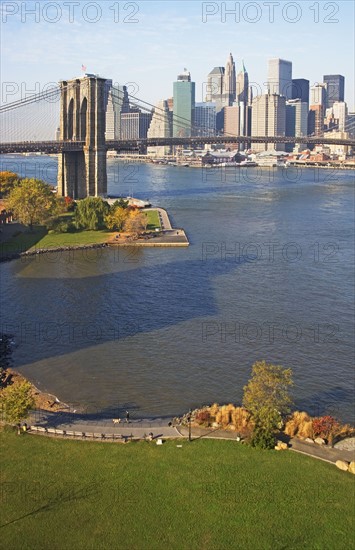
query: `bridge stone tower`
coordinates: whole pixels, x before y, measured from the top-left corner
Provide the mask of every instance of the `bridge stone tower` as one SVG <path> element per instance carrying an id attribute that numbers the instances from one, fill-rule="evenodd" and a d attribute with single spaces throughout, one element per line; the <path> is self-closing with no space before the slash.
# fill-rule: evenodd
<path id="1" fill-rule="evenodd" d="M 62 196 L 69 196 L 75 199 L 84 198 L 88 196 L 106 196 L 107 192 L 105 129 L 106 99 L 107 92 L 106 79 L 91 75 L 80 78 L 59 82 L 61 92 L 60 105 L 60 140 L 71 142 L 70 150 L 61 152 L 58 157 L 58 194 Z M 73 147 L 73 143 L 78 142 L 78 148 Z"/>

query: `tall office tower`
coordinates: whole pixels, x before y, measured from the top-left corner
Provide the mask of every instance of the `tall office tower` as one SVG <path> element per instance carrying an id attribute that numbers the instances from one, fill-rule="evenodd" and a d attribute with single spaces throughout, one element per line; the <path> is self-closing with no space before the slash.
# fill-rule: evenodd
<path id="1" fill-rule="evenodd" d="M 113 140 L 120 139 L 121 135 L 121 114 L 129 112 L 129 100 L 126 86 L 112 87 L 108 93 L 108 98 L 106 112 L 106 125 L 105 138 L 108 140 Z"/>
<path id="2" fill-rule="evenodd" d="M 125 140 L 146 138 L 148 130 L 152 116 L 151 113 L 145 113 L 141 112 L 139 108 L 135 108 L 130 110 L 130 112 L 121 114 L 121 139 Z"/>
<path id="3" fill-rule="evenodd" d="M 224 112 L 224 135 L 229 136 L 240 136 L 240 105 L 234 105 L 232 106 L 225 107 Z"/>
<path id="4" fill-rule="evenodd" d="M 191 77 L 190 73 L 184 68 L 184 72 L 178 75 L 177 81 L 173 83 L 173 137 L 191 137 L 194 118 L 195 98 L 195 83 L 191 81 Z"/>
<path id="5" fill-rule="evenodd" d="M 277 58 L 273 58 L 268 61 L 268 80 L 267 85 L 268 91 L 270 95 L 281 95 L 286 97 L 286 99 L 292 99 L 292 62 Z"/>
<path id="6" fill-rule="evenodd" d="M 310 87 L 310 105 L 321 105 L 325 113 L 326 103 L 326 85 L 317 83 Z"/>
<path id="7" fill-rule="evenodd" d="M 328 129 L 333 128 L 341 132 L 346 132 L 346 126 L 348 114 L 347 109 L 347 104 L 344 102 L 334 102 L 332 107 L 328 108 L 326 111 L 326 122 Z"/>
<path id="8" fill-rule="evenodd" d="M 226 97 L 227 105 L 233 105 L 233 103 L 236 99 L 236 76 L 235 63 L 232 54 L 230 53 L 227 60 L 225 68 L 223 84 L 223 95 Z"/>
<path id="9" fill-rule="evenodd" d="M 264 94 L 266 95 L 257 96 L 253 99 L 252 108 L 252 120 L 251 137 L 252 147 L 255 151 L 278 150 L 285 150 L 285 145 L 278 143 L 253 143 L 252 136 L 265 136 L 269 137 L 276 136 L 285 136 L 286 128 L 286 98 L 277 94 Z"/>
<path id="10" fill-rule="evenodd" d="M 148 131 L 147 136 L 149 138 L 168 138 L 172 136 L 172 130 L 171 119 L 167 100 L 160 100 L 155 107 Z M 172 148 L 168 145 L 164 145 L 162 146 L 152 146 L 147 148 L 147 154 L 162 157 L 165 155 L 170 154 Z"/>
<path id="11" fill-rule="evenodd" d="M 212 136 L 216 134 L 216 107 L 215 103 L 211 102 L 201 102 L 195 104 L 195 113 L 194 124 L 195 128 L 194 131 L 194 135 L 199 136 Z"/>
<path id="12" fill-rule="evenodd" d="M 347 116 L 346 125 L 347 132 L 348 132 L 350 137 L 353 138 L 355 137 L 355 112 L 349 112 Z"/>
<path id="13" fill-rule="evenodd" d="M 237 81 L 236 92 L 238 102 L 243 102 L 246 104 L 248 103 L 249 87 L 249 81 L 248 74 L 246 70 L 244 65 L 244 61 L 242 61 L 242 70 L 238 73 L 237 77 Z"/>
<path id="14" fill-rule="evenodd" d="M 308 103 L 309 105 L 309 80 L 305 79 L 292 79 L 292 99 L 299 99 L 304 103 Z"/>
<path id="15" fill-rule="evenodd" d="M 294 99 L 286 101 L 286 136 L 299 137 L 307 136 L 308 130 L 308 102 L 304 102 L 300 99 Z M 298 150 L 302 150 L 306 148 L 307 140 L 305 142 L 297 145 Z M 286 144 L 286 150 L 291 152 L 296 143 L 291 144 Z"/>
<path id="16" fill-rule="evenodd" d="M 222 95 L 223 91 L 223 83 L 225 70 L 224 67 L 214 67 L 212 71 L 208 74 L 207 78 L 206 91 L 205 102 L 211 102 L 215 101 Z"/>
<path id="17" fill-rule="evenodd" d="M 237 80 L 237 98 L 239 106 L 239 114 L 240 118 L 239 129 L 240 135 L 246 136 L 248 132 L 248 115 L 249 93 L 250 92 L 249 85 L 249 81 L 248 74 L 242 60 L 242 70 L 238 73 Z"/>
<path id="18" fill-rule="evenodd" d="M 320 104 L 310 105 L 309 109 L 308 118 L 308 135 L 313 136 L 322 136 L 324 132 L 324 107 Z"/>
<path id="19" fill-rule="evenodd" d="M 344 99 L 345 80 L 344 76 L 337 74 L 339 75 L 324 75 L 323 79 L 323 83 L 326 84 L 326 107 L 329 108 L 333 106 L 334 102 L 339 101 L 343 103 Z"/>

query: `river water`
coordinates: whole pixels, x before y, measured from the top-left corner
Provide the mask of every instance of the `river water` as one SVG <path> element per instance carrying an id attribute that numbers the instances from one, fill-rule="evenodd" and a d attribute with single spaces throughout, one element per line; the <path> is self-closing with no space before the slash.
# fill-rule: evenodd
<path id="1" fill-rule="evenodd" d="M 2 308 L 2 327 L 15 335 L 16 347 L 14 357 L 16 367 L 39 387 L 88 412 L 119 415 L 127 408 L 135 417 L 178 414 L 194 406 L 214 402 L 240 402 L 253 362 L 262 359 L 294 369 L 294 397 L 296 406 L 316 415 L 326 413 L 354 423 L 354 303 L 353 299 L 354 247 L 354 172 L 305 169 L 198 169 L 123 163 L 111 158 L 108 163 L 109 194 L 132 194 L 167 209 L 175 227 L 184 227 L 191 244 L 188 248 L 95 250 L 47 255 L 1 264 Z M 56 158 L 2 156 L 0 169 L 12 169 L 24 176 L 40 177 L 52 183 L 56 181 Z"/>

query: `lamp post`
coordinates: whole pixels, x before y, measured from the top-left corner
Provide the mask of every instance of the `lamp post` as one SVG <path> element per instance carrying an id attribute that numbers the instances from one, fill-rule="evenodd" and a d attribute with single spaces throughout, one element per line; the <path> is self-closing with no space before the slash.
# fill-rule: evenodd
<path id="1" fill-rule="evenodd" d="M 188 416 L 189 429 L 189 433 L 188 438 L 190 442 L 192 440 L 191 435 L 191 421 L 192 411 L 190 408 Z"/>

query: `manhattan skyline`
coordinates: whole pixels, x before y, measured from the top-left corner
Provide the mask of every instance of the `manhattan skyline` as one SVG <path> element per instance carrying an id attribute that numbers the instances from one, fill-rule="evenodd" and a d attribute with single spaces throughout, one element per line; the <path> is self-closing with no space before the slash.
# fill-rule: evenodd
<path id="1" fill-rule="evenodd" d="M 214 2 L 93 2 L 82 2 L 70 12 L 66 2 L 49 3 L 57 6 L 44 11 L 45 2 L 38 7 L 32 2 L 3 2 L 2 7 L 2 102 L 17 99 L 15 94 L 4 97 L 6 83 L 14 83 L 23 94 L 42 89 L 46 83 L 82 75 L 82 64 L 91 72 L 112 79 L 117 84 L 130 84 L 129 92 L 154 104 L 158 101 L 172 96 L 172 84 L 185 66 L 190 71 L 192 81 L 196 82 L 196 102 L 205 100 L 207 75 L 213 67 L 225 64 L 228 53 L 232 52 L 238 74 L 244 61 L 250 80 L 263 94 L 267 80 L 267 60 L 277 56 L 293 63 L 293 78 L 307 78 L 312 84 L 323 81 L 324 74 L 341 74 L 345 76 L 345 99 L 350 111 L 354 110 L 353 35 L 352 24 L 354 9 L 351 2 L 331 3 L 340 9 L 332 15 L 328 2 L 318 2 L 319 13 L 314 12 L 314 2 L 290 3 L 253 2 L 255 8 L 243 13 L 244 2 L 224 2 L 225 8 L 236 13 L 223 14 L 222 3 Z M 283 8 L 295 3 L 295 8 Z M 272 15 L 269 4 L 274 4 Z M 250 22 L 259 16 L 258 22 Z"/>

